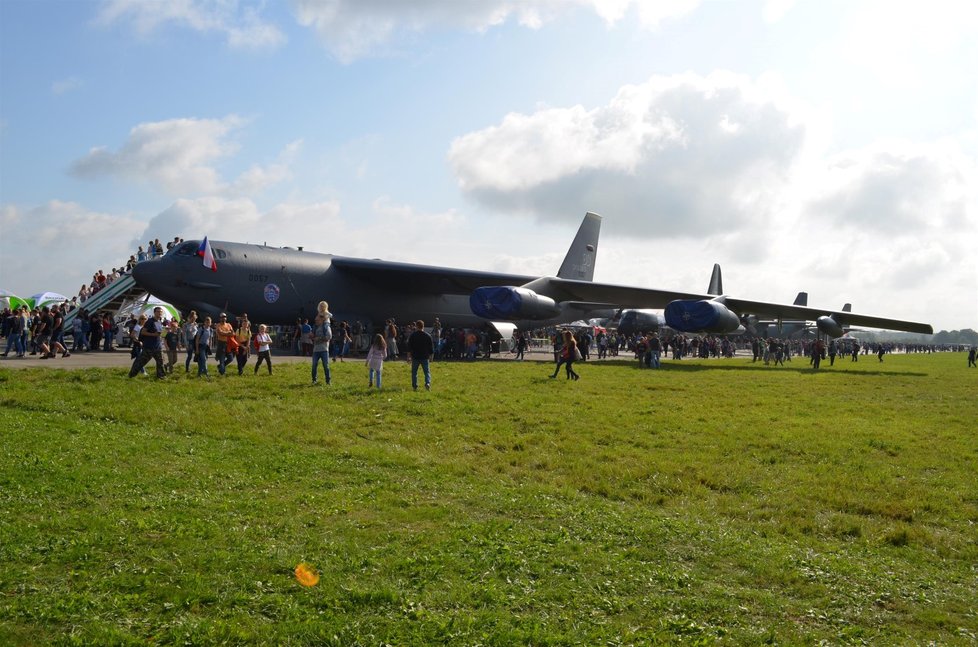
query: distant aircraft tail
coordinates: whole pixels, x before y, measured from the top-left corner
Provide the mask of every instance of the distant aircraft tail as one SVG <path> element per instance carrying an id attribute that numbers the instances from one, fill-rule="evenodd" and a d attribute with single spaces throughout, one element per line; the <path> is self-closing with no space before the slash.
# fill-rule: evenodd
<path id="1" fill-rule="evenodd" d="M 714 264 L 708 289 L 707 294 L 712 295 L 719 296 L 723 294 L 721 269 L 719 264 Z"/>
<path id="2" fill-rule="evenodd" d="M 557 278 L 589 281 L 593 280 L 594 267 L 601 222 L 601 216 L 588 211 L 557 273 Z"/>
<path id="3" fill-rule="evenodd" d="M 800 306 L 807 306 L 808 297 L 808 293 L 803 291 L 798 293 L 795 300 L 794 299 L 793 305 Z"/>
<path id="4" fill-rule="evenodd" d="M 850 312 L 852 311 L 852 307 L 851 303 L 845 303 L 842 309 L 842 312 Z"/>

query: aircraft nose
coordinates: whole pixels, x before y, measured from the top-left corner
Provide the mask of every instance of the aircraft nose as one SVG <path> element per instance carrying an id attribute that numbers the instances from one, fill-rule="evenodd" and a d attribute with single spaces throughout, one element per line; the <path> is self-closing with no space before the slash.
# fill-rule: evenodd
<path id="1" fill-rule="evenodd" d="M 162 260 L 154 260 L 150 261 L 142 261 L 133 266 L 132 273 L 133 277 L 136 282 L 143 287 L 148 288 L 153 287 L 156 282 L 153 278 L 157 275 L 153 270 L 159 266 Z"/>

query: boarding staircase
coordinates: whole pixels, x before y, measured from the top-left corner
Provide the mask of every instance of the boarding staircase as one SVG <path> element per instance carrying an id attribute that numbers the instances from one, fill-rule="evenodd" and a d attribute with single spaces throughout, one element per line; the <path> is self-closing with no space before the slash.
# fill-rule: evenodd
<path id="1" fill-rule="evenodd" d="M 108 311 L 114 314 L 128 301 L 135 299 L 145 294 L 145 290 L 137 285 L 130 272 L 121 276 L 89 298 L 84 303 L 70 311 L 65 317 L 63 326 L 66 331 L 72 329 L 73 322 L 81 310 L 85 310 L 89 314 Z"/>

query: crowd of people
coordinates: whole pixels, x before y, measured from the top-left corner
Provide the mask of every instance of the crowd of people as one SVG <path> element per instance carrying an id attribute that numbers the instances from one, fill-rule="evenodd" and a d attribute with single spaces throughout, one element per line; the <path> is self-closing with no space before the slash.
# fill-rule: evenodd
<path id="1" fill-rule="evenodd" d="M 326 385 L 331 383 L 330 363 L 350 359 L 354 353 L 366 358 L 369 368 L 368 385 L 381 388 L 383 362 L 399 359 L 406 352 L 413 359 L 423 352 L 411 346 L 419 331 L 428 336 L 432 346 L 425 359 L 474 361 L 479 358 L 491 358 L 499 338 L 489 326 L 478 329 L 443 327 L 436 316 L 429 333 L 422 322 L 410 322 L 402 326 L 390 318 L 373 333 L 360 321 L 337 321 L 327 309 L 318 311 L 313 321 L 298 319 L 293 327 L 253 326 L 245 313 L 232 323 L 223 312 L 215 322 L 192 311 L 182 320 L 169 320 L 165 309 L 157 307 L 153 317 L 133 316 L 123 322 L 116 322 L 110 313 L 79 313 L 68 330 L 63 324 L 72 304 L 66 303 L 31 309 L 26 306 L 0 312 L 0 338 L 5 340 L 4 358 L 14 351 L 16 357 L 67 358 L 73 353 L 94 351 L 109 352 L 117 349 L 120 339 L 131 340 L 131 355 L 135 364 L 142 361 L 136 373 L 144 372 L 144 365 L 159 351 L 161 359 L 156 373 L 161 377 L 173 372 L 179 352 L 185 353 L 185 373 L 195 364 L 197 375 L 208 376 L 207 360 L 213 356 L 219 375 L 227 374 L 228 365 L 236 368 L 241 375 L 254 355 L 254 374 L 263 364 L 271 375 L 273 346 L 312 358 L 312 382 L 318 383 L 320 366 Z M 893 342 L 864 342 L 848 337 L 828 340 L 684 335 L 660 336 L 658 331 L 628 335 L 596 326 L 515 332 L 509 350 L 519 361 L 549 338 L 552 345 L 556 376 L 562 365 L 569 380 L 581 379 L 573 364 L 589 360 L 593 351 L 600 360 L 629 351 L 642 368 L 658 369 L 665 358 L 730 358 L 740 351 L 749 352 L 753 361 L 782 367 L 794 357 L 805 357 L 817 369 L 825 359 L 831 367 L 839 357 L 858 362 L 860 356 L 874 355 L 880 363 L 888 353 L 968 352 L 968 366 L 976 366 L 976 347 L 962 344 L 904 344 Z M 109 275 L 97 272 L 92 284 L 110 284 L 117 271 Z M 156 240 L 148 245 L 154 255 L 162 253 Z M 430 371 L 425 369 L 426 385 L 430 387 Z M 412 368 L 430 369 L 426 363 Z M 181 243 L 177 237 L 167 247 Z M 70 334 L 70 349 L 65 337 Z"/>

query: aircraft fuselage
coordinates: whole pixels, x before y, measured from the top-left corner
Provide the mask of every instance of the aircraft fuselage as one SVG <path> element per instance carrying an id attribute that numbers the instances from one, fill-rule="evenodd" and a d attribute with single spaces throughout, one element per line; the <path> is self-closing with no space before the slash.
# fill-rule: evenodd
<path id="1" fill-rule="evenodd" d="M 314 317 L 319 301 L 327 301 L 336 319 L 380 325 L 389 318 L 404 322 L 421 318 L 429 324 L 437 316 L 445 327 L 484 327 L 488 322 L 472 313 L 469 302 L 471 291 L 482 285 L 527 283 L 534 277 L 351 258 L 298 250 L 213 240 L 211 245 L 218 268 L 216 272 L 204 267 L 197 253 L 200 241 L 186 241 L 159 259 L 141 262 L 133 270 L 134 279 L 151 294 L 176 306 L 183 311 L 196 310 L 200 316 L 225 312 L 232 315 L 248 314 L 250 320 L 257 323 L 289 325 L 298 319 Z M 536 327 L 554 322 L 536 321 L 530 324 Z"/>

